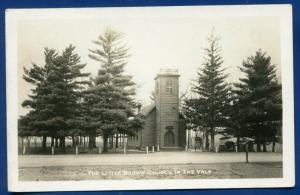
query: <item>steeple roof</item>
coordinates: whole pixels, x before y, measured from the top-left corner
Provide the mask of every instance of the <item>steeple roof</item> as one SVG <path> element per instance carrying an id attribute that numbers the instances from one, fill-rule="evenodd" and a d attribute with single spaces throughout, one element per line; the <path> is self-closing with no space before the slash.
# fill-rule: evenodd
<path id="1" fill-rule="evenodd" d="M 156 79 L 161 76 L 173 76 L 178 77 L 181 75 L 178 73 L 178 69 L 160 69 L 159 73 L 156 75 L 155 79 Z"/>

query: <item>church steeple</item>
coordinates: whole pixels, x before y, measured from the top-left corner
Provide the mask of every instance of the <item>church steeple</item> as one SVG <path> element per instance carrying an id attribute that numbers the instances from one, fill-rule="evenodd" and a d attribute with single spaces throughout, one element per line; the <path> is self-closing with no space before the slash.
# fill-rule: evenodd
<path id="1" fill-rule="evenodd" d="M 179 147 L 178 134 L 178 130 L 179 112 L 178 114 L 179 106 L 179 75 L 177 69 L 161 69 L 155 78 L 155 93 L 156 115 L 156 145 L 159 145 L 161 147 Z"/>

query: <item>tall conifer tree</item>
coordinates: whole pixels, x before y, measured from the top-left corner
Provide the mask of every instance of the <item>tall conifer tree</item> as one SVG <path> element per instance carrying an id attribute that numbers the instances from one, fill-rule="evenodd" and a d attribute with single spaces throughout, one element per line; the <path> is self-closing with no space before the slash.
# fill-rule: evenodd
<path id="1" fill-rule="evenodd" d="M 28 135 L 42 136 L 42 151 L 45 152 L 46 148 L 46 143 L 47 137 L 53 135 L 53 130 L 47 122 L 49 118 L 53 113 L 51 106 L 48 105 L 47 102 L 51 94 L 50 87 L 51 83 L 47 80 L 53 69 L 53 61 L 58 55 L 55 50 L 46 48 L 44 52 L 45 58 L 45 62 L 44 66 L 39 66 L 35 64 L 32 64 L 32 67 L 29 69 L 24 68 L 24 72 L 23 79 L 34 86 L 31 94 L 28 99 L 23 102 L 22 106 L 30 109 L 30 111 L 24 116 L 20 118 L 19 127 L 19 136 L 25 133 Z"/>
<path id="2" fill-rule="evenodd" d="M 261 145 L 263 145 L 263 151 L 266 151 L 266 142 L 272 142 L 275 146 L 276 137 L 281 131 L 282 112 L 281 91 L 281 86 L 276 77 L 276 71 L 275 67 L 271 62 L 271 57 L 266 55 L 262 50 L 258 50 L 253 56 L 248 57 L 248 59 L 244 61 L 240 70 L 245 73 L 245 77 L 238 79 L 241 81 L 235 85 L 237 89 L 236 93 L 238 97 L 240 110 L 245 113 L 239 117 L 245 116 L 243 118 L 244 127 L 247 129 L 247 136 L 254 138 L 257 145 L 257 151 L 261 152 Z"/>
<path id="3" fill-rule="evenodd" d="M 208 150 L 215 150 L 214 138 L 216 133 L 216 128 L 224 126 L 227 119 L 227 112 L 229 100 L 229 86 L 225 80 L 227 76 L 224 72 L 222 65 L 223 61 L 220 53 L 221 49 L 218 43 L 220 39 L 212 34 L 207 38 L 208 42 L 208 47 L 204 48 L 205 52 L 204 61 L 201 68 L 199 68 L 197 80 L 192 91 L 196 94 L 195 98 L 186 100 L 186 106 L 190 107 L 189 110 L 194 113 L 190 114 L 198 113 L 196 118 L 197 124 L 196 125 L 200 126 L 205 129 L 206 133 L 206 143 L 205 148 Z M 210 133 L 210 148 L 209 145 L 208 136 Z"/>
<path id="4" fill-rule="evenodd" d="M 124 67 L 127 63 L 128 53 L 128 48 L 122 44 L 122 35 L 115 31 L 108 29 L 103 33 L 105 34 L 99 36 L 97 40 L 92 42 L 97 46 L 95 49 L 90 49 L 90 53 L 89 57 L 97 62 L 97 64 L 100 68 L 97 75 L 92 80 L 92 84 L 86 92 L 85 100 L 87 109 L 88 108 L 86 116 L 86 123 L 89 128 L 89 132 L 90 138 L 94 139 L 97 134 L 101 133 L 104 140 L 104 152 L 107 152 L 107 145 L 108 137 L 118 133 L 132 134 L 139 126 L 141 127 L 142 122 L 136 115 L 136 111 L 138 107 L 133 97 L 135 94 L 135 84 L 132 80 L 132 76 L 126 75 L 124 73 Z M 91 143 L 90 148 L 95 147 L 92 141 Z"/>
<path id="5" fill-rule="evenodd" d="M 32 93 L 29 97 L 30 99 L 24 101 L 23 106 L 32 109 L 26 116 L 22 118 L 21 124 L 26 125 L 32 129 L 37 130 L 37 135 L 43 136 L 43 152 L 46 148 L 46 140 L 47 136 L 60 139 L 60 145 L 63 152 L 65 151 L 65 137 L 74 135 L 74 129 L 76 129 L 77 120 L 80 113 L 80 104 L 79 100 L 81 96 L 80 92 L 83 86 L 88 82 L 80 79 L 87 76 L 90 74 L 80 72 L 86 65 L 80 63 L 80 57 L 76 54 L 74 54 L 75 46 L 70 45 L 59 55 L 54 49 L 45 49 L 45 66 L 38 66 L 33 63 L 33 67 L 28 70 L 24 68 L 24 74 L 23 78 L 28 82 L 34 85 Z"/>

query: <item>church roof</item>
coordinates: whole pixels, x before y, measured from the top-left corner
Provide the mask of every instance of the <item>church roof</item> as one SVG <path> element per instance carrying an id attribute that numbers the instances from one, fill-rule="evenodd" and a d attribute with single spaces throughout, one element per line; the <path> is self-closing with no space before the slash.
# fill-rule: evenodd
<path id="1" fill-rule="evenodd" d="M 146 116 L 151 113 L 152 110 L 155 109 L 155 103 L 154 102 L 144 107 L 140 110 L 140 114 L 144 115 L 145 116 Z"/>
<path id="2" fill-rule="evenodd" d="M 170 77 L 168 76 L 178 77 L 180 76 L 178 72 L 178 69 L 160 69 L 159 73 L 156 75 L 155 79 L 156 79 L 161 76 L 166 76 Z"/>

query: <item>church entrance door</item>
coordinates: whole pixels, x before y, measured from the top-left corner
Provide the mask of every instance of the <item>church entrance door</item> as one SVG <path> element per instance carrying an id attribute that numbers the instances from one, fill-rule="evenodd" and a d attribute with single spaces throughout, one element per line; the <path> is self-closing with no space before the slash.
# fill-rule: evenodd
<path id="1" fill-rule="evenodd" d="M 174 133 L 170 130 L 169 131 L 165 133 L 164 138 L 164 147 L 174 147 L 175 143 Z"/>

